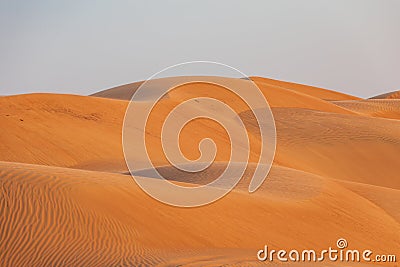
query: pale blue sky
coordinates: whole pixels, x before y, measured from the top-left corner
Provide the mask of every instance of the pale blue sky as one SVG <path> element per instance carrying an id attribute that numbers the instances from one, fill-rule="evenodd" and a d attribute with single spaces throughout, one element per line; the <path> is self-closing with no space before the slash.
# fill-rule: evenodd
<path id="1" fill-rule="evenodd" d="M 287 1 L 126 1 L 65 1 L 43 0 L 32 1 L 0 0 L 0 95 L 34 92 L 46 92 L 87 94 L 118 85 L 145 79 L 162 69 L 171 65 L 191 60 L 207 60 L 216 61 L 230 65 L 249 75 L 257 75 L 319 86 L 364 97 L 400 89 L 400 1 L 380 0 L 347 0 L 325 1 L 321 0 Z"/>

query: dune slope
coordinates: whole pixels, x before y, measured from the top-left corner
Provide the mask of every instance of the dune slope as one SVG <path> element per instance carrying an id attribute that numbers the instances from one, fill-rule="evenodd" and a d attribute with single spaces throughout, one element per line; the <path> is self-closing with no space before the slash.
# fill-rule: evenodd
<path id="1" fill-rule="evenodd" d="M 308 183 L 290 186 L 297 175 L 295 171 L 279 167 L 271 173 L 271 178 L 279 182 L 265 183 L 262 187 L 269 187 L 250 195 L 246 192 L 236 191 L 214 204 L 202 208 L 186 209 L 167 206 L 152 199 L 140 190 L 130 177 L 126 175 L 15 163 L 2 163 L 0 165 L 0 176 L 3 196 L 0 201 L 0 237 L 1 265 L 99 265 L 103 266 L 118 265 L 150 265 L 175 262 L 197 263 L 205 261 L 214 264 L 218 258 L 225 263 L 256 263 L 255 252 L 266 243 L 272 247 L 304 249 L 311 246 L 317 250 L 332 245 L 340 237 L 345 236 L 353 247 L 361 248 L 373 248 L 376 253 L 400 252 L 400 224 L 383 209 L 365 198 L 332 181 L 302 174 Z M 306 189 L 315 184 L 319 189 L 317 194 L 305 195 L 302 199 L 277 197 L 269 192 L 285 189 L 288 193 L 298 187 Z M 375 197 L 384 197 L 376 191 Z M 393 197 L 399 198 L 398 192 Z M 362 226 L 364 231 L 357 231 Z"/>
<path id="2" fill-rule="evenodd" d="M 272 108 L 276 126 L 278 139 L 275 160 L 277 164 L 327 177 L 400 189 L 400 182 L 398 175 L 400 168 L 398 154 L 400 150 L 400 122 L 396 120 L 352 115 L 339 114 L 302 109 L 288 108 Z M 242 120 L 246 121 L 249 111 L 241 113 Z M 249 130 L 258 129 L 254 124 L 249 123 Z"/>
<path id="3" fill-rule="evenodd" d="M 124 169 L 121 140 L 122 121 L 126 107 L 126 102 L 98 98 L 69 95 L 45 94 L 30 94 L 14 96 L 0 97 L 0 122 L 2 126 L 0 149 L 0 158 L 4 161 L 9 161 L 69 167 L 78 166 L 82 167 L 96 165 L 96 170 L 101 165 L 108 169 Z"/>
<path id="4" fill-rule="evenodd" d="M 377 117 L 389 118 L 394 119 L 400 119 L 400 99 L 370 99 L 366 100 L 334 101 L 333 103 L 337 105 L 345 108 L 349 110 L 370 116 Z"/>
<path id="5" fill-rule="evenodd" d="M 275 159 L 278 164 L 327 177 L 400 189 L 400 180 L 398 176 L 400 169 L 398 154 L 400 150 L 400 121 L 351 115 L 336 114 L 300 109 L 287 109 L 277 108 L 272 110 L 276 121 L 278 137 L 278 145 Z"/>
<path id="6" fill-rule="evenodd" d="M 295 83 L 276 80 L 268 78 L 260 77 L 249 77 L 258 84 L 261 84 L 273 86 L 277 86 L 302 93 L 319 98 L 323 100 L 355 100 L 360 98 L 357 97 L 334 91 L 316 87 Z"/>

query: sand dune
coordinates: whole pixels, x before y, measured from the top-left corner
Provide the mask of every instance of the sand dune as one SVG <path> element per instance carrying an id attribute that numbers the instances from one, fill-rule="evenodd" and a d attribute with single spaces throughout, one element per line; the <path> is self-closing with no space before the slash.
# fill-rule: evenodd
<path id="1" fill-rule="evenodd" d="M 296 91 L 302 93 L 325 100 L 331 101 L 332 100 L 356 100 L 360 98 L 353 96 L 338 92 L 321 88 L 289 82 L 282 81 L 261 77 L 249 77 L 258 84 L 262 84 L 266 85 L 282 87 L 283 88 Z"/>
<path id="2" fill-rule="evenodd" d="M 93 97 L 47 94 L 31 94 L 33 95 L 14 96 L 0 98 L 2 113 L 1 120 L 6 129 L 1 134 L 2 139 L 1 160 L 10 161 L 97 170 L 122 171 L 126 170 L 121 145 L 121 132 L 124 113 L 128 102 Z M 160 138 L 162 122 L 168 114 L 177 104 L 196 95 L 211 96 L 232 105 L 238 114 L 249 109 L 243 102 L 223 93 L 212 93 L 217 89 L 212 86 L 198 85 L 189 85 L 182 88 L 184 92 L 180 94 L 173 92 L 157 106 L 149 120 L 149 133 L 146 138 L 154 145 L 150 148 L 149 152 L 156 165 L 163 165 L 168 163 L 163 154 Z M 200 141 L 206 137 L 212 138 L 219 148 L 216 161 L 226 161 L 230 158 L 229 137 L 222 127 L 208 120 L 199 119 L 190 123 L 182 133 L 181 138 L 183 151 L 188 158 L 194 159 L 199 156 L 199 151 L 195 149 Z M 312 105 L 315 109 L 333 110 L 342 113 L 349 113 L 345 110 L 329 103 L 324 104 L 322 100 L 312 98 L 311 102 L 304 101 L 300 106 L 311 105 L 314 100 L 322 102 L 322 106 Z M 256 132 L 254 138 L 250 138 L 250 143 L 252 147 L 250 160 L 254 162 L 258 160 L 259 143 Z M 251 123 L 255 119 L 249 117 L 244 123 Z M 276 91 L 275 96 L 279 96 L 280 91 Z M 195 135 L 191 129 L 197 129 Z M 148 105 L 144 101 L 142 105 Z"/>
<path id="3" fill-rule="evenodd" d="M 163 98 L 151 114 L 146 131 L 149 153 L 157 169 L 172 182 L 187 186 L 206 184 L 222 172 L 230 155 L 229 137 L 223 127 L 212 121 L 204 119 L 193 120 L 183 129 L 179 141 L 186 158 L 195 159 L 201 156 L 197 146 L 204 137 L 212 138 L 218 147 L 216 162 L 203 172 L 191 175 L 169 166 L 161 147 L 160 137 L 162 123 L 169 111 L 182 102 L 195 96 L 210 96 L 225 102 L 242 118 L 250 136 L 250 162 L 242 180 L 232 192 L 215 203 L 198 208 L 185 209 L 165 205 L 151 198 L 141 190 L 127 172 L 122 149 L 122 125 L 129 98 L 141 83 L 118 87 L 90 96 L 39 94 L 0 97 L 0 122 L 2 126 L 0 149 L 0 266 L 177 266 L 253 266 L 257 265 L 256 252 L 266 244 L 275 249 L 326 249 L 342 237 L 347 239 L 352 249 L 372 249 L 375 253 L 400 255 L 400 181 L 397 176 L 400 171 L 400 124 L 397 100 L 360 100 L 354 97 L 318 88 L 256 77 L 255 80 L 271 106 L 277 129 L 277 149 L 274 164 L 265 182 L 255 193 L 249 194 L 247 188 L 260 151 L 259 131 L 248 106 L 219 86 L 201 83 L 180 86 Z M 138 101 L 139 105 L 149 105 L 160 87 L 154 86 Z M 146 170 L 141 170 L 134 175 L 160 183 Z M 251 82 L 245 80 L 215 77 L 235 84 L 246 85 Z M 224 112 L 212 107 L 205 109 L 193 104 L 190 109 L 218 113 Z M 323 266 L 342 266 L 341 263 L 327 263 Z M 156 84 L 165 85 L 165 80 L 160 79 Z M 353 263 L 348 266 L 366 266 Z M 382 266 L 397 266 L 389 263 Z M 142 154 L 134 160 L 141 160 Z M 270 266 L 283 266 L 277 263 Z"/>
<path id="4" fill-rule="evenodd" d="M 321 99 L 316 97 L 324 93 L 330 95 L 336 100 L 345 99 L 357 99 L 357 98 L 326 90 L 310 88 L 307 92 L 311 90 L 315 90 L 315 94 L 301 92 L 305 90 L 293 90 L 275 84 L 265 83 L 264 80 L 254 79 L 257 85 L 264 95 L 271 107 L 294 107 L 303 108 L 348 114 L 353 112 L 337 106 Z M 144 87 L 149 91 L 146 98 L 150 99 L 154 96 L 156 92 L 166 88 L 171 88 L 171 84 L 183 84 L 178 90 L 174 90 L 169 93 L 168 97 L 174 99 L 182 100 L 183 97 L 190 97 L 202 95 L 205 96 L 219 97 L 226 100 L 231 100 L 230 96 L 225 92 L 220 90 L 215 90 L 217 87 L 206 83 L 196 83 L 184 84 L 185 82 L 190 81 L 202 80 L 210 81 L 224 85 L 227 84 L 233 88 L 236 86 L 247 87 L 252 86 L 252 82 L 244 79 L 206 76 L 191 76 L 187 77 L 178 77 L 162 78 L 153 80 Z M 132 96 L 143 82 L 129 84 L 109 89 L 92 95 L 94 96 L 115 99 L 119 99 L 130 100 Z M 321 91 L 322 93 L 316 93 Z"/>
<path id="5" fill-rule="evenodd" d="M 97 98 L 76 96 L 39 94 L 0 98 L 2 110 L 2 125 L 6 126 L 1 133 L 1 160 L 87 169 L 115 171 L 125 171 L 126 167 L 123 158 L 121 142 L 121 132 L 123 116 L 127 102 Z M 400 122 L 390 121 L 384 119 L 289 108 L 272 108 L 276 120 L 278 137 L 278 146 L 276 162 L 282 165 L 329 177 L 399 188 L 399 183 L 396 177 L 398 171 L 397 154 L 400 148 Z M 229 160 L 229 139 L 222 128 L 203 119 L 194 122 L 182 132 L 183 152 L 190 158 L 198 158 L 199 152 L 195 148 L 200 140 L 206 137 L 212 137 L 219 147 L 217 161 Z M 160 140 L 161 124 L 153 123 L 150 127 L 152 134 L 148 137 L 154 145 L 151 155 L 157 165 L 163 165 L 167 163 L 163 155 Z M 171 99 L 166 99 L 155 113 L 154 121 L 161 121 L 177 102 L 173 94 Z M 250 140 L 254 148 L 258 145 L 257 133 Z M 258 158 L 256 149 L 252 152 L 251 161 L 256 161 Z M 236 103 L 238 113 L 247 108 Z M 367 163 L 369 168 L 353 168 Z M 183 100 L 191 96 L 182 94 L 179 100 Z M 365 153 L 365 150 L 372 150 L 380 153 Z M 387 160 L 381 162 L 382 155 L 386 155 Z M 246 117 L 244 122 L 252 123 Z M 192 129 L 197 129 L 194 136 Z M 379 103 L 375 103 L 375 107 L 379 107 Z M 335 161 L 335 166 L 330 162 Z M 392 110 L 396 108 L 394 104 Z"/>
<path id="6" fill-rule="evenodd" d="M 263 189 L 251 195 L 235 191 L 216 203 L 202 208 L 186 209 L 167 206 L 150 198 L 137 187 L 131 176 L 44 166 L 2 162 L 0 168 L 2 189 L 1 210 L 1 226 L 0 248 L 2 265 L 100 265 L 105 266 L 125 264 L 130 265 L 181 262 L 193 263 L 205 260 L 212 264 L 217 260 L 227 263 L 255 262 L 254 253 L 267 242 L 272 246 L 284 248 L 304 248 L 311 246 L 316 249 L 331 245 L 340 236 L 346 236 L 353 246 L 360 248 L 373 247 L 376 252 L 384 253 L 400 251 L 400 224 L 382 208 L 363 197 L 330 180 L 302 173 L 298 176 L 297 171 L 279 167 L 270 174 L 275 182 L 263 184 Z M 306 194 L 302 199 L 289 197 L 291 190 L 308 192 L 312 185 L 320 189 L 312 195 Z M 278 197 L 276 193 L 283 190 L 289 195 L 285 198 Z M 384 194 L 376 191 L 374 198 L 385 198 Z M 300 177 L 296 187 L 292 183 Z M 365 229 L 361 232 L 357 230 L 361 226 Z M 398 193 L 392 196 L 399 197 Z"/>
<path id="7" fill-rule="evenodd" d="M 257 84 L 263 92 L 271 107 L 274 108 L 282 107 L 289 108 L 301 108 L 313 110 L 323 111 L 335 113 L 346 114 L 353 114 L 353 112 L 344 108 L 340 107 L 329 102 L 313 96 L 300 92 L 293 90 L 287 89 L 279 86 L 267 84 L 262 82 L 257 82 Z"/>
<path id="8" fill-rule="evenodd" d="M 392 92 L 391 92 L 379 95 L 371 98 L 372 99 L 400 99 L 400 91 L 394 91 Z"/>
<path id="9" fill-rule="evenodd" d="M 273 111 L 276 122 L 278 137 L 278 145 L 275 160 L 278 164 L 327 177 L 400 189 L 400 182 L 398 175 L 400 168 L 398 154 L 400 150 L 400 122 L 396 120 L 320 112 L 301 109 L 291 109 L 275 108 Z"/>
<path id="10" fill-rule="evenodd" d="M 357 112 L 371 116 L 375 117 L 379 117 L 395 119 L 400 119 L 400 99 L 367 99 L 369 100 L 343 101 L 338 101 L 332 102 L 335 104 L 344 108 Z"/>
<path id="11" fill-rule="evenodd" d="M 277 164 L 327 177 L 400 189 L 400 180 L 397 179 L 400 168 L 397 155 L 400 150 L 400 122 L 395 120 L 322 112 L 303 109 L 283 108 L 273 108 L 273 112 L 277 129 L 278 142 L 275 160 Z M 246 122 L 249 111 L 240 114 Z M 249 125 L 250 130 L 257 127 Z M 386 158 L 382 161 L 382 157 Z"/>
<path id="12" fill-rule="evenodd" d="M 339 183 L 343 185 L 347 188 L 369 200 L 373 203 L 380 207 L 396 220 L 400 223 L 400 209 L 397 208 L 400 206 L 400 194 L 399 190 L 390 189 L 390 188 L 376 186 L 365 184 L 356 183 L 352 182 L 342 181 Z"/>
<path id="13" fill-rule="evenodd" d="M 73 167 L 78 166 L 82 167 L 96 165 L 96 169 L 102 166 L 109 168 L 124 169 L 121 140 L 121 125 L 126 106 L 126 102 L 111 100 L 105 100 L 101 98 L 51 94 L 31 94 L 27 95 L 0 97 L 0 122 L 2 126 L 0 149 L 0 160 L 59 166 Z"/>
<path id="14" fill-rule="evenodd" d="M 0 98 L 1 106 L 0 120 L 5 129 L 0 134 L 3 141 L 0 145 L 0 160 L 9 161 L 96 170 L 119 171 L 126 171 L 121 142 L 122 134 L 122 125 L 127 102 L 93 97 L 87 97 L 67 95 L 43 94 L 26 95 Z M 216 143 L 221 147 L 225 147 L 229 140 L 222 128 L 215 124 L 211 124 L 206 120 L 193 121 L 192 126 L 200 129 L 196 135 L 189 131 L 183 131 L 182 138 L 186 145 L 186 154 L 193 159 L 199 153 L 197 149 L 193 149 L 193 145 L 198 145 L 198 141 L 209 135 L 212 129 L 219 130 L 213 135 Z M 160 142 L 161 126 L 160 122 L 177 103 L 176 101 L 168 100 L 161 103 L 159 108 L 150 119 L 149 133 L 147 137 L 150 143 L 154 143 L 154 147 L 150 153 L 155 162 L 167 163 L 162 151 Z M 229 159 L 230 150 L 222 149 L 218 155 L 217 160 Z"/>
<path id="15" fill-rule="evenodd" d="M 92 94 L 92 96 L 115 99 L 122 100 L 130 100 L 136 91 L 143 83 L 144 82 L 136 82 L 130 84 L 122 85 L 108 89 Z"/>

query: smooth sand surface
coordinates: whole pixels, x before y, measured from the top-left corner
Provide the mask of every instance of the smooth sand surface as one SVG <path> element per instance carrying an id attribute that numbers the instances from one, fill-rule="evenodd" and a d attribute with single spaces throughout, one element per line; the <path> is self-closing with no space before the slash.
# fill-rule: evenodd
<path id="1" fill-rule="evenodd" d="M 1 159 L 5 161 L 12 161 L 48 165 L 68 167 L 97 165 L 98 167 L 124 169 L 121 140 L 121 132 L 122 122 L 126 106 L 126 102 L 83 96 L 48 94 L 30 94 L 0 97 L 0 119 L 2 127 L 0 134 L 1 141 L 0 146 Z"/>
<path id="2" fill-rule="evenodd" d="M 371 249 L 376 254 L 400 254 L 400 122 L 397 118 L 398 106 L 397 100 L 367 101 L 327 90 L 258 78 L 259 87 L 270 104 L 276 121 L 277 133 L 277 149 L 274 164 L 265 182 L 255 193 L 249 194 L 246 189 L 259 154 L 260 137 L 253 116 L 245 104 L 217 86 L 201 84 L 186 85 L 171 93 L 161 101 L 150 117 L 146 135 L 149 153 L 158 169 L 170 182 L 191 186 L 207 183 L 223 171 L 230 154 L 229 139 L 224 129 L 216 123 L 201 119 L 193 121 L 181 132 L 180 145 L 185 156 L 192 159 L 199 157 L 198 142 L 206 137 L 212 138 L 218 146 L 217 161 L 202 173 L 191 175 L 169 166 L 160 147 L 160 135 L 161 123 L 170 110 L 182 101 L 198 95 L 214 97 L 232 105 L 247 126 L 251 145 L 250 162 L 243 178 L 235 189 L 221 200 L 203 207 L 186 209 L 165 205 L 151 198 L 140 189 L 128 173 L 122 151 L 122 124 L 128 102 L 122 99 L 120 88 L 115 97 L 112 89 L 103 97 L 45 94 L 35 94 L 0 97 L 0 139 L 0 266 L 178 266 L 253 266 L 258 264 L 256 252 L 267 244 L 271 249 L 311 249 L 320 250 L 335 246 L 337 238 L 346 238 L 351 249 Z M 146 169 L 133 174 L 160 183 Z M 344 266 L 341 262 L 334 263 L 327 261 L 323 266 Z M 152 96 L 151 92 L 141 104 L 148 105 Z M 269 266 L 300 265 L 274 262 Z M 346 263 L 346 266 L 365 266 L 364 264 Z M 381 266 L 396 266 L 396 263 L 386 263 Z M 308 263 L 301 266 L 322 266 Z"/>

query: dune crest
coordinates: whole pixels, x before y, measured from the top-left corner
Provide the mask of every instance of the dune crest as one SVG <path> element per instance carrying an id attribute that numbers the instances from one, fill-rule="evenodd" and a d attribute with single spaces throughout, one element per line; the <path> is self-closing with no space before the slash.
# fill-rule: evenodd
<path id="1" fill-rule="evenodd" d="M 379 95 L 371 98 L 372 99 L 400 99 L 400 91 L 394 91 L 392 92 L 391 92 Z"/>
<path id="2" fill-rule="evenodd" d="M 356 100 L 360 98 L 346 94 L 313 86 L 311 86 L 290 82 L 281 81 L 273 79 L 261 77 L 254 77 L 249 78 L 257 83 L 261 83 L 267 85 L 273 86 L 277 86 L 302 93 L 319 98 L 323 100 L 331 101 L 334 100 Z"/>

